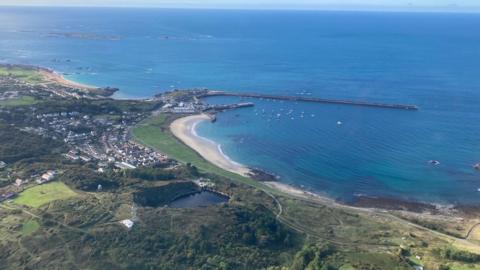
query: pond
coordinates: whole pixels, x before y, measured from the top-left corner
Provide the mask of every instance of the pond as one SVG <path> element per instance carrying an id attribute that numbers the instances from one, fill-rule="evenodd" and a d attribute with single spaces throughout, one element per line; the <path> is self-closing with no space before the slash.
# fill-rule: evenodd
<path id="1" fill-rule="evenodd" d="M 214 192 L 208 191 L 203 191 L 201 192 L 182 197 L 170 203 L 168 207 L 177 208 L 186 208 L 205 207 L 210 205 L 214 205 L 223 203 L 228 202 L 229 198 L 228 197 Z"/>

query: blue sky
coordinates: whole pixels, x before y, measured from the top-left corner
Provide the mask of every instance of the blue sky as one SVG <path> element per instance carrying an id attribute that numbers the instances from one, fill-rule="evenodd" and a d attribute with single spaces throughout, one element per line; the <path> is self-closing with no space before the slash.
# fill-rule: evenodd
<path id="1" fill-rule="evenodd" d="M 480 7 L 480 0 L 0 0 L 0 5 L 25 5 L 60 6 L 145 6 L 168 7 L 218 8 L 330 8 L 339 9 L 344 8 L 363 9 L 374 8 L 429 9 L 460 9 L 470 7 Z"/>

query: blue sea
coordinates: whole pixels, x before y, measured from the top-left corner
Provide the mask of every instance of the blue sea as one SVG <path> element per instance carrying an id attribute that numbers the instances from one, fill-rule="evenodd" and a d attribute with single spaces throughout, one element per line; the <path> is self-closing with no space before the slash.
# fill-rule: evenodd
<path id="1" fill-rule="evenodd" d="M 119 98 L 142 98 L 175 88 L 206 87 L 212 89 L 395 103 L 416 104 L 420 111 L 407 111 L 320 104 L 254 100 L 256 107 L 219 114 L 217 123 L 204 123 L 198 126 L 198 134 L 221 143 L 224 152 L 239 163 L 277 173 L 281 181 L 346 201 L 362 195 L 441 203 L 480 204 L 480 173 L 472 168 L 480 159 L 480 14 L 291 11 L 257 11 L 76 8 L 67 9 L 47 8 L 0 8 L 0 61 L 46 66 L 62 72 L 70 79 L 93 85 L 120 87 Z M 213 98 L 209 102 L 234 102 L 239 99 Z M 428 160 L 440 160 L 439 166 L 429 165 Z"/>

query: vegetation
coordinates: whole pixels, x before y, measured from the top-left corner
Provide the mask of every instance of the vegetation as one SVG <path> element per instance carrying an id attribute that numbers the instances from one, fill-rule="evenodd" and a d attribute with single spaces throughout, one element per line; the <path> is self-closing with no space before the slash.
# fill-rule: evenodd
<path id="1" fill-rule="evenodd" d="M 4 100 L 0 100 L 0 107 L 3 107 L 22 106 L 35 104 L 38 100 L 31 96 L 21 96 L 23 97 L 12 99 Z"/>
<path id="2" fill-rule="evenodd" d="M 170 171 L 166 171 L 158 168 L 137 168 L 137 169 L 126 171 L 125 173 L 128 177 L 142 179 L 142 180 L 153 181 L 171 180 L 176 178 L 176 177 L 174 173 Z"/>
<path id="3" fill-rule="evenodd" d="M 44 82 L 44 79 L 42 75 L 36 70 L 32 68 L 26 68 L 14 66 L 0 66 L 0 77 L 12 77 L 32 84 Z"/>
<path id="4" fill-rule="evenodd" d="M 475 253 L 473 253 L 463 250 L 459 250 L 455 248 L 451 247 L 448 247 L 448 248 L 437 250 L 439 256 L 445 259 L 462 262 L 467 263 L 480 263 L 480 255 Z"/>
<path id="5" fill-rule="evenodd" d="M 69 188 L 64 184 L 60 182 L 53 182 L 47 184 L 36 186 L 32 188 L 26 190 L 19 194 L 18 198 L 14 199 L 14 203 L 27 206 L 36 208 L 53 201 L 57 200 L 66 199 L 72 197 L 77 194 Z"/>
<path id="6" fill-rule="evenodd" d="M 0 160 L 9 163 L 18 161 L 22 159 L 31 158 L 38 158 L 45 155 L 55 153 L 60 153 L 63 149 L 63 143 L 55 140 L 40 137 L 40 136 L 18 130 L 14 127 L 8 127 L 0 122 L 0 141 L 5 143 L 0 144 Z"/>
<path id="7" fill-rule="evenodd" d="M 37 231 L 40 227 L 39 223 L 35 220 L 30 220 L 23 224 L 21 232 L 23 236 L 28 236 L 32 234 Z"/>
<path id="8" fill-rule="evenodd" d="M 137 204 L 142 206 L 157 207 L 166 205 L 177 199 L 186 195 L 194 193 L 199 191 L 199 187 L 190 182 L 182 182 L 178 183 L 173 183 L 163 186 L 158 187 L 144 188 L 138 192 L 134 193 L 134 202 Z"/>
<path id="9" fill-rule="evenodd" d="M 118 187 L 120 183 L 116 181 L 85 167 L 72 166 L 68 166 L 68 169 L 58 178 L 62 181 L 72 186 L 76 189 L 79 189 L 85 191 L 93 191 L 97 190 L 100 184 L 102 190 L 106 191 L 114 189 Z"/>

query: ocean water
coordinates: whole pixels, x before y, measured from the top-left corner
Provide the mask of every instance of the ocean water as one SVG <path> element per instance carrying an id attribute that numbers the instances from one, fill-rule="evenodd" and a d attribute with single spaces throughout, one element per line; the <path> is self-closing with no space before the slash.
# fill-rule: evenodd
<path id="1" fill-rule="evenodd" d="M 224 152 L 238 162 L 276 173 L 281 177 L 281 181 L 347 201 L 358 195 L 391 197 L 429 202 L 475 204 L 480 203 L 480 174 L 471 167 L 480 160 L 480 30 L 480 14 L 332 12 L 308 11 L 236 11 L 212 10 L 112 9 L 0 8 L 0 62 L 42 65 L 63 72 L 68 78 L 88 84 L 120 87 L 117 97 L 145 97 L 174 88 L 205 87 L 224 90 L 311 96 L 318 97 L 414 104 L 421 108 L 417 112 L 332 105 L 255 100 L 256 107 L 221 113 L 216 123 L 204 123 L 198 126 L 198 134 L 219 142 Z M 213 98 L 209 102 L 234 102 L 239 99 Z M 439 166 L 429 165 L 428 160 L 440 160 Z"/>

